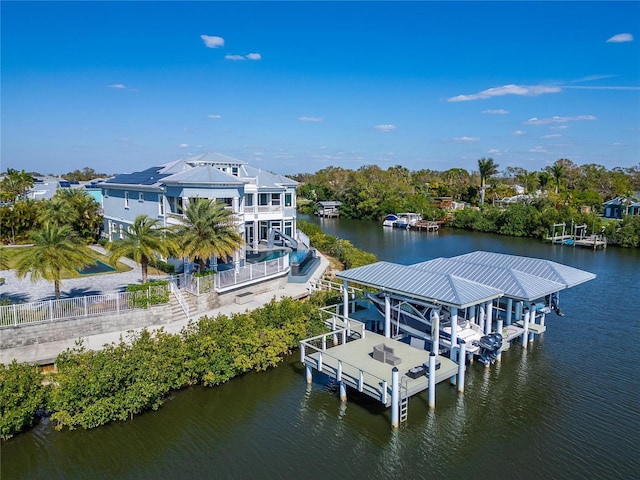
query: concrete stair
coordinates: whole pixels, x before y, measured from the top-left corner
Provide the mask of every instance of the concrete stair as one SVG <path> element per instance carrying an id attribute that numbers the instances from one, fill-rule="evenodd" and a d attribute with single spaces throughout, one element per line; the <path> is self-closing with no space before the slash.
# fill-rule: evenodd
<path id="1" fill-rule="evenodd" d="M 186 315 L 177 299 L 175 295 L 171 294 L 169 299 L 169 303 L 171 318 L 171 322 L 177 321 L 181 321 L 187 319 Z M 195 296 L 183 290 L 181 292 L 189 307 L 190 317 L 194 317 L 197 310 L 197 305 Z"/>

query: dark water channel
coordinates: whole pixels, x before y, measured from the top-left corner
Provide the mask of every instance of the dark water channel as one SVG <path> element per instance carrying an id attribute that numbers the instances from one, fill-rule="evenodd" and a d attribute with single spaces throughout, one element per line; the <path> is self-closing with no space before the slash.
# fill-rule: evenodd
<path id="1" fill-rule="evenodd" d="M 261 479 L 463 478 L 486 479 L 627 479 L 640 478 L 640 252 L 613 248 L 602 251 L 550 245 L 539 241 L 442 230 L 437 234 L 384 229 L 377 223 L 330 219 L 311 219 L 321 223 L 325 232 L 350 240 L 358 247 L 376 253 L 379 259 L 407 264 L 434 258 L 484 250 L 545 258 L 596 273 L 597 279 L 562 293 L 564 317 L 548 316 L 548 333 L 525 350 L 515 345 L 503 355 L 502 362 L 486 369 L 477 362 L 468 369 L 464 396 L 445 383 L 437 386 L 436 411 L 428 411 L 426 393 L 410 400 L 408 421 L 395 433 L 390 428 L 389 411 L 351 393 L 347 405 L 340 405 L 335 384 L 319 379 L 308 389 L 296 354 L 280 367 L 265 373 L 250 374 L 213 389 L 193 388 L 176 393 L 160 410 L 136 417 L 133 421 L 113 424 L 90 431 L 55 431 L 47 422 L 1 445 L 1 479 L 103 478 L 144 479 L 208 478 Z"/>

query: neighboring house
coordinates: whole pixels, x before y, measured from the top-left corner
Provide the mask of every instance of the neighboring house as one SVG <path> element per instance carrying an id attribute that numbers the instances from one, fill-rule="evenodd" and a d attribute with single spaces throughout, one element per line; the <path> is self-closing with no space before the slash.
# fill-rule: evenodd
<path id="1" fill-rule="evenodd" d="M 27 194 L 27 198 L 36 199 L 45 199 L 50 200 L 55 194 L 58 189 L 73 188 L 82 189 L 86 189 L 87 193 L 95 199 L 98 204 L 102 205 L 102 194 L 101 183 L 105 179 L 96 179 L 89 182 L 68 181 L 58 177 L 47 176 L 45 177 L 39 177 L 35 178 L 34 185 Z"/>
<path id="2" fill-rule="evenodd" d="M 617 218 L 619 219 L 623 217 L 627 211 L 627 205 L 625 197 L 617 197 L 608 201 L 603 204 L 604 210 L 604 218 Z M 631 199 L 628 208 L 628 214 L 632 216 L 640 215 L 640 201 L 638 201 L 637 197 Z"/>
<path id="3" fill-rule="evenodd" d="M 268 242 L 271 230 L 278 230 L 290 237 L 296 237 L 296 192 L 297 182 L 286 177 L 255 168 L 240 160 L 216 153 L 206 153 L 197 156 L 189 157 L 138 172 L 118 175 L 102 184 L 104 219 L 104 235 L 110 240 L 122 238 L 124 230 L 129 227 L 137 216 L 143 214 L 161 221 L 164 226 L 180 224 L 179 218 L 191 199 L 202 198 L 223 201 L 234 213 L 245 244 L 232 260 L 243 264 L 247 250 L 258 250 L 259 242 Z"/>
<path id="4" fill-rule="evenodd" d="M 321 217 L 339 217 L 339 207 L 343 204 L 338 201 L 320 201 L 316 203 L 316 207 L 315 214 Z"/>

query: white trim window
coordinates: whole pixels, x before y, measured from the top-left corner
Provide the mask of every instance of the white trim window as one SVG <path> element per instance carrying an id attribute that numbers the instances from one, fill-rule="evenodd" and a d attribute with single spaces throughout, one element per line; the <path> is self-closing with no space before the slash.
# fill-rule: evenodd
<path id="1" fill-rule="evenodd" d="M 159 212 L 159 216 L 164 216 L 164 201 L 163 196 L 162 194 L 158 194 L 158 202 Z"/>
<path id="2" fill-rule="evenodd" d="M 139 192 L 138 202 L 144 202 L 144 194 L 143 192 Z"/>
<path id="3" fill-rule="evenodd" d="M 126 191 L 124 193 L 124 207 L 125 209 L 129 209 L 129 193 L 130 192 Z"/>

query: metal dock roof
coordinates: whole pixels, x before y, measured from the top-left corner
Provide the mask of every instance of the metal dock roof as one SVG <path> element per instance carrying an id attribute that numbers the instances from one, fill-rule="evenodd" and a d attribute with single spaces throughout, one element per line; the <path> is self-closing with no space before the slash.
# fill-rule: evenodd
<path id="1" fill-rule="evenodd" d="M 455 307 L 463 308 L 496 299 L 503 295 L 502 291 L 493 287 L 446 273 L 439 273 L 411 266 L 407 266 L 386 262 L 379 262 L 336 273 L 338 278 L 390 292 L 408 295 L 414 298 Z"/>
<path id="2" fill-rule="evenodd" d="M 454 257 L 451 260 L 480 265 L 496 266 L 526 273 L 546 280 L 550 280 L 565 285 L 566 289 L 596 278 L 595 274 L 551 261 L 543 259 L 481 251 L 474 252 Z"/>

